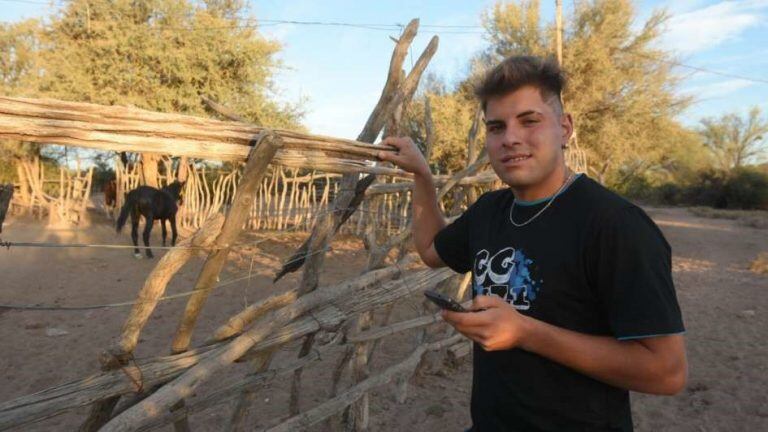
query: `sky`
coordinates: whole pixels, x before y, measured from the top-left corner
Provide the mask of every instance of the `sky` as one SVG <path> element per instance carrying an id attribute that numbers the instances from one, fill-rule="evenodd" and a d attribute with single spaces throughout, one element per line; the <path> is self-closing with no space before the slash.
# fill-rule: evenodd
<path id="1" fill-rule="evenodd" d="M 422 26 L 412 45 L 412 53 L 404 64 L 409 68 L 436 33 L 440 38 L 439 47 L 427 70 L 451 84 L 466 75 L 471 56 L 487 45 L 481 26 L 481 15 L 494 4 L 495 0 L 395 0 L 383 1 L 341 0 L 248 0 L 249 15 L 263 21 L 261 33 L 282 43 L 279 57 L 284 67 L 275 71 L 276 99 L 292 103 L 301 102 L 305 112 L 304 123 L 312 133 L 348 138 L 356 137 L 380 95 L 394 44 L 388 36 L 399 36 L 398 26 L 418 17 Z M 675 53 L 681 65 L 674 70 L 684 78 L 678 91 L 695 97 L 696 102 L 679 117 L 683 123 L 693 126 L 701 119 L 731 112 L 745 113 L 753 106 L 759 106 L 768 116 L 768 0 L 707 1 L 703 0 L 649 0 L 636 2 L 638 28 L 655 9 L 664 8 L 671 14 L 667 32 L 659 43 L 662 47 Z M 0 0 L 0 21 L 10 22 L 32 17 L 44 17 L 50 14 L 58 3 L 47 5 L 41 0 Z M 366 28 L 343 26 L 284 24 L 269 23 L 267 20 L 332 22 L 366 24 Z M 554 20 L 554 0 L 542 0 L 542 18 L 547 21 Z M 566 0 L 564 4 L 564 20 L 568 21 L 573 2 Z"/>

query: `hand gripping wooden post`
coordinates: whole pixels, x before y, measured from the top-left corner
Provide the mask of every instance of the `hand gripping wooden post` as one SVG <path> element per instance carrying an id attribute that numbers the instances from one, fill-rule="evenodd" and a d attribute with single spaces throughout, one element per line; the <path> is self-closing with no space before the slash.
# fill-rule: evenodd
<path id="1" fill-rule="evenodd" d="M 406 77 L 402 79 L 402 63 L 408 48 L 418 29 L 418 20 L 412 20 L 406 28 L 393 53 L 387 82 L 377 105 L 374 109 L 358 139 L 362 141 L 373 141 L 398 108 L 407 103 L 413 95 L 423 72 L 437 49 L 438 37 L 433 37 Z M 358 181 L 356 176 L 344 175 L 340 183 L 340 192 L 331 206 L 333 213 L 319 216 L 306 243 L 306 251 L 299 251 L 296 255 L 306 258 L 291 270 L 297 270 L 303 262 L 305 268 L 299 288 L 300 295 L 310 292 L 317 287 L 320 271 L 324 263 L 324 254 L 319 253 L 326 248 L 338 228 L 361 203 L 367 189 L 375 178 L 369 176 Z M 293 415 L 298 414 L 302 370 L 294 371 L 289 404 L 289 412 Z M 314 342 L 313 334 L 305 339 L 298 356 L 302 357 L 308 354 Z"/>

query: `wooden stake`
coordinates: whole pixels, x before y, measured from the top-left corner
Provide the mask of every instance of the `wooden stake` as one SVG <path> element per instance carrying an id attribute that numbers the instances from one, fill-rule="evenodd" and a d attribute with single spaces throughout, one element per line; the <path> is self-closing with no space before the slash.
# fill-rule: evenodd
<path id="1" fill-rule="evenodd" d="M 13 184 L 0 184 L 0 233 L 2 233 L 2 225 L 5 219 L 14 191 Z"/>
<path id="2" fill-rule="evenodd" d="M 237 193 L 219 234 L 213 246 L 216 250 L 210 254 L 199 275 L 194 289 L 196 293 L 191 296 L 189 300 L 172 345 L 172 352 L 177 353 L 185 351 L 189 345 L 193 328 L 202 307 L 210 292 L 213 288 L 226 260 L 230 248 L 241 231 L 253 202 L 256 188 L 260 182 L 268 165 L 277 151 L 282 145 L 281 139 L 275 135 L 267 133 L 262 135 L 257 139 L 244 170 Z"/>

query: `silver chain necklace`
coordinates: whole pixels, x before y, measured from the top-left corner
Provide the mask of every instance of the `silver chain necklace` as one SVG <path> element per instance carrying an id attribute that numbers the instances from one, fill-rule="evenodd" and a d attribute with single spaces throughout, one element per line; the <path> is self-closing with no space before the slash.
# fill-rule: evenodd
<path id="1" fill-rule="evenodd" d="M 534 220 L 540 215 L 553 203 L 555 199 L 572 181 L 576 173 L 571 173 L 571 175 L 567 178 L 563 184 L 558 190 L 550 199 L 544 207 L 528 220 L 522 223 L 517 223 L 513 220 L 512 215 L 516 202 L 516 198 L 514 199 L 510 209 L 509 218 L 510 222 L 516 227 L 522 227 L 530 223 Z"/>

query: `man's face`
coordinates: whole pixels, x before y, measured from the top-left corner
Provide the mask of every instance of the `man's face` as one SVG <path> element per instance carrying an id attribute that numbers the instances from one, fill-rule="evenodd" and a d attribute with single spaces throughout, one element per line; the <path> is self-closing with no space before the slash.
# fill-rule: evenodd
<path id="1" fill-rule="evenodd" d="M 541 184 L 556 172 L 557 168 L 563 164 L 563 147 L 572 133 L 572 123 L 569 115 L 564 115 L 557 109 L 543 100 L 538 88 L 526 86 L 503 96 L 492 98 L 487 101 L 485 116 L 486 120 L 486 145 L 491 165 L 502 181 L 509 186 L 515 188 L 524 188 Z"/>

